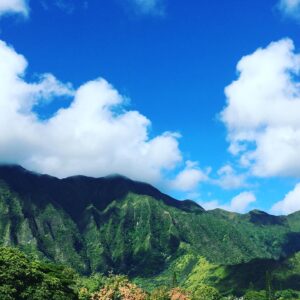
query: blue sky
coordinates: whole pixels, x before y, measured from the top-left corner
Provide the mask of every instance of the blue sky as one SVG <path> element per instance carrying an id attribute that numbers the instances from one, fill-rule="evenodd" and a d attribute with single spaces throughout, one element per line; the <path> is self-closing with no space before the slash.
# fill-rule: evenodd
<path id="1" fill-rule="evenodd" d="M 297 77 L 299 73 L 298 57 L 299 49 L 300 0 L 231 1 L 121 0 L 102 1 L 96 0 L 75 1 L 65 0 L 33 0 L 26 2 L 22 0 L 0 0 L 0 37 L 2 41 L 0 55 L 0 87 L 4 92 L 0 96 L 3 126 L 14 123 L 0 139 L 0 161 L 6 163 L 18 163 L 30 169 L 62 177 L 80 173 L 93 176 L 103 176 L 112 173 L 121 173 L 135 179 L 147 181 L 178 198 L 192 198 L 208 208 L 221 207 L 231 210 L 243 212 L 255 207 L 276 213 L 288 213 L 300 209 L 299 164 L 297 156 L 300 127 L 296 116 L 300 116 Z M 241 65 L 238 73 L 237 64 L 246 55 L 250 56 Z M 9 102 L 14 102 L 12 115 Z"/>

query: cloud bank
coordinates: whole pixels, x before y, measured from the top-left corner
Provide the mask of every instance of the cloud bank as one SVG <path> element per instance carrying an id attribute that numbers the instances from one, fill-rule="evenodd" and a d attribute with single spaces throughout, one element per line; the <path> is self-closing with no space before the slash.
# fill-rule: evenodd
<path id="1" fill-rule="evenodd" d="M 16 163 L 35 171 L 46 173 L 61 177 L 77 174 L 96 176 L 118 173 L 137 179 L 155 183 L 163 179 L 163 174 L 174 168 L 183 158 L 178 146 L 178 133 L 166 132 L 158 136 L 150 137 L 151 121 L 137 111 L 128 111 L 124 109 L 125 98 L 111 85 L 101 78 L 86 83 L 74 90 L 71 85 L 59 82 L 52 74 L 42 74 L 37 82 L 26 82 L 25 77 L 27 62 L 25 58 L 4 42 L 0 40 L 0 126 L 1 130 L 0 139 L 0 163 Z M 39 105 L 47 105 L 55 98 L 57 102 L 60 97 L 70 97 L 72 101 L 69 107 L 59 109 L 53 116 L 46 120 L 41 120 L 34 112 L 34 108 Z"/>
<path id="2" fill-rule="evenodd" d="M 29 12 L 29 9 L 26 0 L 0 0 L 0 17 L 6 14 L 21 14 L 25 16 L 27 16 Z"/>

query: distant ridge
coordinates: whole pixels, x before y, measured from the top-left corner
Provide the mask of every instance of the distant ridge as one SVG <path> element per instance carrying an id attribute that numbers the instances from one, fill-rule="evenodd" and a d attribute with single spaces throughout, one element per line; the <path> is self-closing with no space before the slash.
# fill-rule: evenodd
<path id="1" fill-rule="evenodd" d="M 58 199 L 60 199 L 59 204 L 69 211 L 72 216 L 78 214 L 69 207 L 74 205 L 78 212 L 82 210 L 82 206 L 89 204 L 93 204 L 99 209 L 104 209 L 112 200 L 121 199 L 131 192 L 140 195 L 146 195 L 161 200 L 166 204 L 186 211 L 194 211 L 201 212 L 205 210 L 196 203 L 190 200 L 179 201 L 161 192 L 149 184 L 142 182 L 134 181 L 122 175 L 116 174 L 97 178 L 79 175 L 72 176 L 61 179 L 51 176 L 30 171 L 18 165 L 8 164 L 10 165 L 0 165 L 0 180 L 4 180 L 15 192 L 21 193 L 34 193 L 36 188 L 39 193 L 42 192 Z M 101 201 L 99 201 L 99 196 L 101 196 Z"/>

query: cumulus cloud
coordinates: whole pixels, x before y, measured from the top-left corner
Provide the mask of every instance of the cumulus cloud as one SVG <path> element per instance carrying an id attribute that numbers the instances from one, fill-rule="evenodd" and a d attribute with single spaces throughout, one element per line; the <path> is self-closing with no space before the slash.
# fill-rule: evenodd
<path id="1" fill-rule="evenodd" d="M 235 189 L 247 186 L 246 181 L 246 175 L 244 174 L 239 174 L 234 170 L 232 166 L 227 164 L 220 168 L 217 172 L 217 174 L 219 177 L 218 179 L 211 181 L 215 184 L 220 186 L 224 189 Z"/>
<path id="2" fill-rule="evenodd" d="M 51 74 L 42 75 L 37 82 L 26 82 L 25 77 L 27 62 L 25 58 L 1 40 L 0 48 L 0 163 L 16 163 L 33 170 L 62 177 L 77 174 L 100 176 L 115 173 L 123 174 L 135 179 L 143 180 L 154 183 L 162 179 L 162 173 L 172 170 L 183 158 L 178 147 L 178 134 L 169 132 L 150 138 L 149 133 L 151 121 L 137 111 L 128 111 L 124 109 L 124 99 L 113 86 L 101 78 L 86 83 L 74 90 L 71 85 L 61 83 Z M 68 107 L 59 109 L 52 117 L 42 121 L 33 111 L 37 105 L 46 104 L 61 96 L 70 98 L 72 104 Z"/>
<path id="3" fill-rule="evenodd" d="M 256 199 L 255 195 L 251 192 L 242 192 L 231 200 L 231 202 L 228 208 L 228 210 L 238 212 L 245 212 L 247 208 L 248 208 L 250 204 L 256 201 Z"/>
<path id="4" fill-rule="evenodd" d="M 280 0 L 278 6 L 280 10 L 285 16 L 300 20 L 300 0 Z"/>
<path id="5" fill-rule="evenodd" d="M 134 7 L 135 7 L 137 12 L 139 13 L 146 14 L 158 14 L 160 15 L 164 13 L 164 0 L 129 0 Z"/>
<path id="6" fill-rule="evenodd" d="M 0 0 L 0 17 L 6 14 L 21 14 L 25 16 L 27 16 L 29 12 L 29 9 L 26 0 Z"/>
<path id="7" fill-rule="evenodd" d="M 175 190 L 183 191 L 187 192 L 192 191 L 198 186 L 200 182 L 204 182 L 208 180 L 208 175 L 210 171 L 209 169 L 205 171 L 201 170 L 196 162 L 188 161 L 187 160 L 185 168 L 176 176 L 176 177 L 170 184 L 172 188 L 177 189 Z"/>
<path id="8" fill-rule="evenodd" d="M 220 117 L 227 127 L 231 153 L 239 158 L 242 165 L 250 169 L 252 175 L 264 177 L 275 176 L 300 176 L 300 162 L 299 158 L 300 148 L 300 84 L 299 80 L 300 62 L 300 55 L 296 53 L 292 40 L 286 39 L 271 43 L 265 48 L 260 48 L 253 53 L 242 58 L 237 66 L 239 78 L 228 86 L 225 91 L 227 99 L 227 104 Z"/>
<path id="9" fill-rule="evenodd" d="M 229 211 L 241 213 L 244 213 L 249 210 L 250 205 L 255 202 L 256 202 L 256 198 L 254 194 L 254 193 L 247 191 L 239 194 L 232 199 L 230 203 L 226 204 L 220 204 L 218 200 L 215 200 L 201 203 L 201 204 L 205 209 L 209 210 L 217 208 L 220 208 Z"/>
<path id="10" fill-rule="evenodd" d="M 271 213 L 274 214 L 284 215 L 292 213 L 300 210 L 300 183 L 298 183 L 293 190 L 288 193 L 284 198 L 284 199 L 274 204 L 272 208 L 271 209 Z"/>

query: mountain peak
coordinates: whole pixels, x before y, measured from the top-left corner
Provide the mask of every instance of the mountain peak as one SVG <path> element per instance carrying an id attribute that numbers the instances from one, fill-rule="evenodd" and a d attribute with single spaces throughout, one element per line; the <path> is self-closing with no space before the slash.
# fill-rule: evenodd
<path id="1" fill-rule="evenodd" d="M 286 221 L 285 218 L 274 216 L 267 213 L 266 212 L 256 209 L 251 211 L 247 214 L 247 215 L 252 223 L 254 223 L 258 225 L 281 225 Z"/>
<path id="2" fill-rule="evenodd" d="M 16 192 L 35 200 L 39 204 L 44 204 L 51 199 L 57 204 L 61 206 L 69 212 L 71 216 L 78 218 L 86 206 L 91 205 L 95 206 L 97 209 L 102 210 L 110 203 L 114 200 L 118 200 L 122 199 L 130 192 L 140 195 L 144 195 L 152 197 L 157 200 L 163 201 L 167 205 L 186 211 L 203 212 L 204 210 L 201 206 L 191 200 L 179 201 L 159 191 L 159 190 L 147 183 L 132 180 L 124 176 L 117 174 L 97 178 L 79 175 L 77 175 L 61 179 L 47 175 L 43 175 L 29 171 L 19 165 L 0 165 L 0 180 L 4 181 L 9 186 Z"/>

